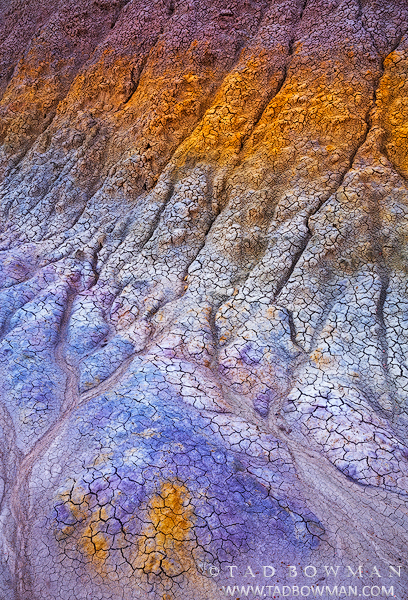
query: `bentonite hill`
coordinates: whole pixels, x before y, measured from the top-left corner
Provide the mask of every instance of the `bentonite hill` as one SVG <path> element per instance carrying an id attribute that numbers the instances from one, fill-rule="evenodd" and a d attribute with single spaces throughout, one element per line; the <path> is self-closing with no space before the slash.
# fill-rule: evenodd
<path id="1" fill-rule="evenodd" d="M 408 597 L 408 2 L 399 0 L 0 0 L 0 200 L 0 393 L 0 600 L 213 600 L 273 597 Z"/>

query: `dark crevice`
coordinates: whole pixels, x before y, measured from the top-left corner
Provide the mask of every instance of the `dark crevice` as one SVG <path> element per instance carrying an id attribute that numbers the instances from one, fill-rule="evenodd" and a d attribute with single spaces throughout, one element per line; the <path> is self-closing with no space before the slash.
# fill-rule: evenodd
<path id="1" fill-rule="evenodd" d="M 170 0 L 168 7 L 168 16 L 170 17 L 174 14 L 175 10 L 174 1 L 172 0 Z"/>
<path id="2" fill-rule="evenodd" d="M 228 397 L 229 394 L 225 395 L 224 388 L 220 374 L 219 357 L 220 348 L 219 345 L 219 336 L 218 329 L 216 323 L 216 317 L 218 310 L 222 303 L 222 302 L 217 303 L 211 306 L 210 313 L 208 317 L 208 323 L 210 328 L 213 345 L 214 349 L 214 353 L 211 361 L 210 368 L 212 372 L 217 379 L 220 387 L 223 393 L 223 397 Z"/>
<path id="3" fill-rule="evenodd" d="M 0 343 L 10 330 L 10 322 L 14 315 L 19 309 L 20 311 L 21 305 L 19 308 L 10 310 L 7 315 L 3 320 L 3 321 L 0 326 Z M 1 290 L 6 290 L 9 288 L 1 288 Z M 13 285 L 17 285 L 21 282 L 19 282 Z M 4 308 L 4 303 L 3 306 Z"/>
<path id="4" fill-rule="evenodd" d="M 270 103 L 280 92 L 286 82 L 289 66 L 293 57 L 297 28 L 301 21 L 307 5 L 308 0 L 305 0 L 302 5 L 297 23 L 293 25 L 293 29 L 291 37 L 289 39 L 286 59 L 282 69 L 281 77 L 277 85 L 276 89 L 271 92 L 267 97 L 254 120 L 250 130 L 242 137 L 238 151 L 240 153 L 242 149 L 247 141 L 255 130 Z"/>
<path id="5" fill-rule="evenodd" d="M 352 168 L 357 154 L 366 141 L 370 130 L 369 117 L 369 112 L 367 112 L 366 118 L 365 131 L 361 140 L 356 147 L 350 156 L 348 161 L 348 165 L 344 171 L 337 186 L 335 190 L 331 191 L 329 195 L 325 195 L 325 196 L 319 203 L 316 208 L 309 213 L 307 220 L 306 225 L 311 234 L 310 223 L 310 219 L 318 213 L 326 202 L 333 196 L 335 196 L 338 192 L 344 185 L 346 179 Z"/>
<path id="6" fill-rule="evenodd" d="M 387 293 L 389 285 L 389 277 L 387 274 L 383 274 L 381 288 L 377 304 L 376 313 L 376 319 L 379 326 L 379 339 L 382 355 L 382 365 L 387 375 L 389 374 L 388 357 L 388 344 L 386 334 L 386 327 L 384 317 L 384 306 L 386 301 Z"/>
<path id="7" fill-rule="evenodd" d="M 133 67 L 131 71 L 131 79 L 129 92 L 127 97 L 117 110 L 117 112 L 123 109 L 137 91 L 141 78 L 149 57 L 150 53 L 149 51 L 142 59 L 140 63 L 137 67 Z M 157 36 L 151 47 L 150 51 L 154 48 L 158 40 Z"/>
<path id="8" fill-rule="evenodd" d="M 388 399 L 391 404 L 390 408 L 386 409 L 381 406 L 377 407 L 377 412 L 384 415 L 386 418 L 391 416 L 393 422 L 398 415 L 398 406 L 395 400 L 396 390 L 396 386 L 391 375 L 389 365 L 389 349 L 387 335 L 387 328 L 385 320 L 384 310 L 390 283 L 390 279 L 384 259 L 380 259 L 379 271 L 380 270 L 381 287 L 377 302 L 376 311 L 376 321 L 378 329 L 377 331 L 378 349 L 380 353 L 379 359 L 381 363 L 388 392 L 387 391 Z M 382 250 L 379 255 L 382 256 Z"/>
<path id="9" fill-rule="evenodd" d="M 99 277 L 99 273 L 97 268 L 98 262 L 98 254 L 102 248 L 103 246 L 102 242 L 98 240 L 97 248 L 94 248 L 92 258 L 92 268 L 94 275 L 94 286 L 98 281 Z"/>
<path id="10" fill-rule="evenodd" d="M 297 253 L 293 257 L 291 266 L 286 273 L 283 273 L 274 295 L 274 301 L 276 301 L 282 290 L 289 281 L 291 276 L 304 252 L 311 237 L 310 229 L 306 234 L 303 240 L 300 248 Z"/>
<path id="11" fill-rule="evenodd" d="M 167 206 L 173 194 L 174 190 L 175 182 L 173 177 L 169 184 L 169 188 L 166 192 L 165 197 L 160 207 L 156 213 L 150 226 L 150 230 L 147 235 L 138 252 L 140 253 L 145 247 L 153 237 L 160 222 L 161 217 Z M 121 244 L 125 242 L 125 238 L 121 243 L 118 248 L 119 248 Z"/>
<path id="12" fill-rule="evenodd" d="M 121 238 L 116 244 L 114 248 L 113 253 L 117 252 L 123 243 L 126 242 L 127 237 L 129 234 L 129 228 L 132 224 L 131 218 L 128 218 L 128 221 L 124 231 L 123 230 Z M 111 224 L 117 225 L 118 221 L 122 218 L 123 215 L 119 215 L 116 220 L 112 219 Z M 141 194 L 138 199 L 141 200 L 145 199 L 146 195 L 145 194 Z M 96 232 L 98 229 L 97 225 L 94 230 Z M 101 246 L 98 250 L 98 253 L 102 248 Z M 108 256 L 107 261 L 111 258 Z M 106 262 L 102 265 L 105 266 Z M 144 247 L 142 246 L 140 250 Z"/>
<path id="13" fill-rule="evenodd" d="M 114 28 L 122 13 L 122 11 L 131 0 L 121 0 L 121 1 L 114 12 L 112 20 L 110 26 L 110 30 L 114 29 Z M 111 34 L 108 32 L 106 37 Z"/>
<path id="14" fill-rule="evenodd" d="M 169 187 L 166 193 L 165 198 L 153 219 L 146 237 L 139 247 L 135 252 L 140 254 L 152 238 L 160 222 L 161 217 L 167 206 L 173 194 L 174 188 L 175 183 L 173 177 L 169 183 Z M 117 246 L 114 252 L 118 252 L 119 248 L 124 244 L 126 244 L 126 235 Z M 118 288 L 116 296 L 120 294 L 121 290 Z M 99 272 L 98 279 L 99 279 L 100 274 Z M 127 284 L 125 282 L 124 288 Z M 101 271 L 104 269 L 102 267 Z M 114 299 L 112 299 L 113 304 Z M 104 266 L 107 264 L 106 262 Z"/>
<path id="15" fill-rule="evenodd" d="M 297 341 L 296 336 L 297 338 L 297 333 L 293 315 L 293 311 L 290 310 L 286 308 L 284 309 L 286 312 L 288 317 L 288 321 L 290 330 L 290 337 L 293 344 L 304 352 L 304 350 L 299 344 Z"/>

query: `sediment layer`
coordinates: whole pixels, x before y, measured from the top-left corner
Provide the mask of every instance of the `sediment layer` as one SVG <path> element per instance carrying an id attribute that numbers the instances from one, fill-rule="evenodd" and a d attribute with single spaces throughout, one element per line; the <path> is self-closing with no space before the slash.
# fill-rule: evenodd
<path id="1" fill-rule="evenodd" d="M 369 583 L 373 565 L 394 565 L 402 576 L 390 578 L 387 566 L 382 579 L 397 595 L 408 589 L 407 492 L 408 299 L 407 299 L 408 177 L 408 6 L 402 0 L 77 0 L 0 2 L 0 596 L 6 600 L 220 599 L 228 582 L 228 564 L 243 575 L 248 565 L 363 565 Z"/>

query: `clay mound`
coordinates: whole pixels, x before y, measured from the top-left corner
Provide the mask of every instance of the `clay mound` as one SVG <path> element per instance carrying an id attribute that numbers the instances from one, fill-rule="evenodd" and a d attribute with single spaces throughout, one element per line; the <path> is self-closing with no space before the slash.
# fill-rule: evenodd
<path id="1" fill-rule="evenodd" d="M 402 0 L 297 0 L 220 2 L 216 0 L 98 0 L 25 2 L 0 0 L 0 263 L 0 510 L 0 594 L 7 600 L 183 600 L 189 598 L 211 600 L 247 593 L 226 585 L 276 585 L 281 590 L 249 591 L 261 597 L 281 593 L 283 585 L 359 586 L 394 586 L 395 597 L 408 588 L 407 519 L 408 469 L 408 336 L 407 257 L 408 223 L 408 149 L 405 130 L 408 113 L 408 5 Z M 324 568 L 336 564 L 345 578 L 333 580 Z M 316 576 L 302 575 L 302 565 L 316 565 Z M 276 568 L 276 578 L 264 578 L 264 565 Z M 291 579 L 288 565 L 297 566 L 299 577 Z"/>

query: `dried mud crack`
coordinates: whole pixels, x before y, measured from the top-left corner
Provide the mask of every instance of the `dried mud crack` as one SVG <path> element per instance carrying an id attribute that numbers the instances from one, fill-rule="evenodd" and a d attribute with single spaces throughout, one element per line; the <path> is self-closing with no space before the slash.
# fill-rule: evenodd
<path id="1" fill-rule="evenodd" d="M 403 0 L 286 0 L 270 1 L 168 0 L 25 2 L 6 0 L 0 28 L 0 600 L 185 600 L 220 600 L 227 596 L 279 597 L 296 586 L 315 595 L 317 585 L 345 596 L 369 593 L 405 600 L 408 583 L 407 527 L 408 459 L 408 301 L 407 297 L 408 151 L 406 140 L 408 73 L 408 7 Z M 264 565 L 277 571 L 273 578 L 262 579 Z"/>

